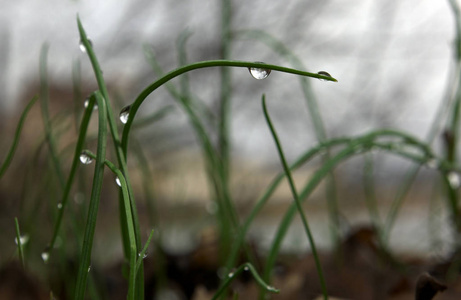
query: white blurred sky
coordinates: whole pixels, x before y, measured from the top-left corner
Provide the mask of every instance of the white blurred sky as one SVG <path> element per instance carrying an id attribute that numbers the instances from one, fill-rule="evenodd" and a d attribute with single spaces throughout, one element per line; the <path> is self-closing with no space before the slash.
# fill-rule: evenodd
<path id="1" fill-rule="evenodd" d="M 444 94 L 452 60 L 452 45 L 454 38 L 454 20 L 447 1 L 410 0 L 392 1 L 381 0 L 325 1 L 253 1 L 233 1 L 233 29 L 261 29 L 282 41 L 300 58 L 309 71 L 326 70 L 338 79 L 338 83 L 311 81 L 330 135 L 349 135 L 361 133 L 373 128 L 390 127 L 402 128 L 422 137 Z M 216 46 L 219 42 L 220 10 L 219 1 L 198 0 L 184 1 L 161 0 L 157 1 L 65 1 L 61 0 L 35 1 L 8 1 L 2 0 L 0 14 L 0 67 L 2 71 L 0 82 L 0 106 L 2 113 L 18 113 L 17 103 L 25 84 L 37 79 L 40 47 L 45 40 L 50 45 L 49 58 L 50 81 L 70 85 L 72 60 L 81 57 L 84 76 L 92 77 L 88 61 L 78 49 L 78 37 L 76 17 L 78 13 L 99 57 L 106 79 L 130 86 L 125 95 L 129 103 L 142 88 L 155 78 L 148 70 L 142 51 L 142 44 L 147 42 L 159 51 L 159 60 L 167 71 L 177 66 L 175 44 L 178 37 L 186 28 L 193 32 L 188 44 L 189 60 L 194 61 L 217 58 Z M 260 97 L 264 91 L 268 99 L 268 104 L 288 153 L 294 155 L 314 142 L 315 138 L 297 78 L 291 75 L 272 73 L 269 78 L 261 82 L 252 81 L 246 70 L 234 69 L 234 109 L 233 114 L 234 142 L 240 154 L 257 154 L 261 158 L 274 156 L 274 148 L 266 142 L 271 140 L 261 114 Z M 238 39 L 234 42 L 232 57 L 239 60 L 260 61 L 284 65 L 289 64 L 259 42 Z M 211 104 L 219 93 L 216 78 L 204 79 L 196 82 L 196 93 Z M 151 78 L 138 78 L 150 73 Z"/>

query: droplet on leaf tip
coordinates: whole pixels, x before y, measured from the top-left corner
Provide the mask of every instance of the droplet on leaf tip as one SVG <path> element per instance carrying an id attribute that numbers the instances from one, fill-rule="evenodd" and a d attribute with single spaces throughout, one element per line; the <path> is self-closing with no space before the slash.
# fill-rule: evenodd
<path id="1" fill-rule="evenodd" d="M 328 77 L 332 77 L 328 72 L 324 71 L 320 71 L 316 74 Z M 319 78 L 319 79 L 319 80 L 326 81 L 328 80 L 321 78 Z"/>

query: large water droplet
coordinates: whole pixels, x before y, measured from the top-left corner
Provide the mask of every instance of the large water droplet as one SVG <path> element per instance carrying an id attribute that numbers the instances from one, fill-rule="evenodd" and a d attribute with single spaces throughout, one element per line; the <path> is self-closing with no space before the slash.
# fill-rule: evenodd
<path id="1" fill-rule="evenodd" d="M 19 243 L 22 245 L 25 245 L 29 240 L 29 236 L 27 235 L 23 235 L 19 237 Z M 16 237 L 15 240 L 15 244 L 18 245 L 18 240 Z"/>
<path id="2" fill-rule="evenodd" d="M 255 79 L 260 80 L 267 78 L 271 72 L 271 70 L 270 69 L 260 68 L 250 67 L 252 68 L 248 68 L 250 73 Z"/>
<path id="3" fill-rule="evenodd" d="M 90 272 L 91 268 L 91 264 L 88 268 L 88 272 Z"/>
<path id="4" fill-rule="evenodd" d="M 278 292 L 278 289 L 272 286 L 268 286 L 266 287 L 268 291 L 273 292 Z"/>
<path id="5" fill-rule="evenodd" d="M 234 276 L 234 273 L 232 272 L 228 274 L 228 276 L 229 278 Z"/>
<path id="6" fill-rule="evenodd" d="M 331 76 L 328 72 L 324 71 L 320 71 L 316 74 L 324 76 L 331 77 Z M 327 81 L 326 79 L 322 79 L 318 78 L 320 79 L 318 80 Z"/>
<path id="7" fill-rule="evenodd" d="M 244 269 L 244 271 L 247 271 L 245 272 L 249 271 L 249 267 L 247 266 L 245 266 Z"/>
<path id="8" fill-rule="evenodd" d="M 46 263 L 47 263 L 49 259 L 50 255 L 48 251 L 45 251 L 41 253 L 41 257 L 45 264 Z"/>
<path id="9" fill-rule="evenodd" d="M 132 105 L 127 105 L 129 106 L 124 107 L 121 111 L 119 116 L 120 120 L 123 124 L 126 124 L 128 120 L 130 110 L 131 106 Z"/>
<path id="10" fill-rule="evenodd" d="M 92 163 L 93 161 L 93 160 L 84 150 L 80 155 L 79 160 L 80 158 L 81 163 L 87 165 Z"/>
<path id="11" fill-rule="evenodd" d="M 461 184 L 461 180 L 459 174 L 455 172 L 450 172 L 447 174 L 447 178 L 450 185 L 453 189 L 455 189 L 459 188 Z"/>
<path id="12" fill-rule="evenodd" d="M 57 206 L 57 207 L 59 210 L 62 209 L 62 205 L 63 207 L 62 203 L 58 203 Z"/>
<path id="13" fill-rule="evenodd" d="M 82 40 L 80 40 L 79 45 L 80 50 L 84 53 L 88 52 L 87 51 L 87 50 Z M 92 42 L 89 38 L 88 41 L 90 45 L 91 46 L 92 46 Z"/>
<path id="14" fill-rule="evenodd" d="M 117 178 L 116 176 L 115 180 L 116 184 L 120 187 L 121 187 L 121 182 L 118 176 Z"/>
<path id="15" fill-rule="evenodd" d="M 144 259 L 148 256 L 147 252 L 143 254 L 142 259 Z M 141 253 L 138 253 L 138 257 L 141 257 Z"/>

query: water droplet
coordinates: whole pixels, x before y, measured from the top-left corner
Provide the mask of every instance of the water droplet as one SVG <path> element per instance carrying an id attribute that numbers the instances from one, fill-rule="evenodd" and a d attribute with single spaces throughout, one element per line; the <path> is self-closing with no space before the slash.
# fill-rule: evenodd
<path id="1" fill-rule="evenodd" d="M 84 108 L 87 108 L 89 104 L 90 99 L 89 101 L 88 97 L 84 102 Z M 93 111 L 96 110 L 97 110 L 97 107 L 98 109 L 96 102 L 93 107 Z"/>
<path id="2" fill-rule="evenodd" d="M 46 263 L 47 263 L 49 259 L 50 255 L 48 251 L 45 251 L 41 253 L 41 257 L 45 264 Z"/>
<path id="3" fill-rule="evenodd" d="M 19 238 L 19 241 L 21 245 L 25 245 L 28 241 L 29 240 L 29 236 L 27 235 L 23 235 L 19 237 Z M 18 245 L 18 240 L 16 237 L 15 240 L 15 244 Z"/>
<path id="4" fill-rule="evenodd" d="M 234 273 L 232 272 L 228 274 L 228 277 L 233 277 L 234 275 Z"/>
<path id="5" fill-rule="evenodd" d="M 88 272 L 90 272 L 91 268 L 91 264 L 88 268 Z"/>
<path id="6" fill-rule="evenodd" d="M 328 72 L 324 71 L 319 71 L 317 74 L 319 75 L 331 77 L 331 76 Z M 319 77 L 319 80 L 324 81 L 328 81 L 325 79 L 320 79 Z"/>
<path id="7" fill-rule="evenodd" d="M 271 70 L 269 69 L 259 68 L 251 67 L 253 68 L 248 68 L 250 73 L 255 79 L 260 80 L 267 78 L 271 72 Z M 257 62 L 260 63 L 262 62 Z"/>
<path id="8" fill-rule="evenodd" d="M 59 210 L 62 209 L 62 205 L 63 207 L 62 203 L 58 203 L 57 206 L 57 207 Z"/>
<path id="9" fill-rule="evenodd" d="M 244 271 L 247 271 L 245 272 L 249 271 L 249 267 L 247 266 L 245 266 L 244 269 Z"/>
<path id="10" fill-rule="evenodd" d="M 278 289 L 272 286 L 268 286 L 266 287 L 267 291 L 272 292 L 278 292 Z"/>
<path id="11" fill-rule="evenodd" d="M 459 188 L 461 184 L 461 180 L 459 174 L 458 174 L 455 172 L 450 172 L 447 174 L 447 178 L 450 185 L 453 189 L 455 189 Z"/>
<path id="12" fill-rule="evenodd" d="M 119 116 L 120 120 L 123 124 L 126 124 L 128 120 L 130 110 L 131 106 L 132 105 L 127 105 L 129 106 L 124 107 L 121 111 Z"/>
<path id="13" fill-rule="evenodd" d="M 117 176 L 115 179 L 116 184 L 120 187 L 121 187 L 121 182 L 119 178 Z"/>
<path id="14" fill-rule="evenodd" d="M 88 52 L 85 50 L 87 50 L 82 40 L 80 40 L 79 45 L 80 50 L 84 53 Z M 92 47 L 92 42 L 89 38 L 88 41 L 91 47 Z"/>
<path id="15" fill-rule="evenodd" d="M 143 254 L 142 258 L 144 259 L 148 256 L 147 252 Z M 138 253 L 138 257 L 141 257 L 141 253 Z"/>
<path id="16" fill-rule="evenodd" d="M 81 163 L 87 165 L 92 163 L 93 161 L 93 159 L 85 152 L 87 151 L 83 151 L 80 155 L 80 159 Z"/>

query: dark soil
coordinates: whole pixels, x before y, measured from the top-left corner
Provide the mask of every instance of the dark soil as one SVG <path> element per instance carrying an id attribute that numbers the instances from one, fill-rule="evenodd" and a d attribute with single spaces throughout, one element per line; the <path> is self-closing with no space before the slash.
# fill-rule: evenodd
<path id="1" fill-rule="evenodd" d="M 454 255 L 442 262 L 434 262 L 413 257 L 396 257 L 379 249 L 374 232 L 371 228 L 361 227 L 351 233 L 334 252 L 320 254 L 330 299 L 380 300 L 391 299 L 395 300 L 412 299 L 422 300 L 429 299 L 445 300 L 452 299 L 461 299 L 461 279 L 458 255 Z M 189 299 L 200 300 L 211 299 L 220 283 L 220 274 L 217 235 L 203 239 L 197 248 L 189 253 L 179 255 L 164 253 L 146 258 L 145 271 L 146 286 L 145 291 L 145 299 Z M 299 256 L 280 256 L 271 284 L 281 290 L 280 294 L 272 294 L 270 299 L 322 299 L 320 284 L 312 255 L 307 254 Z M 13 262 L 4 266 L 0 272 L 0 299 L 50 299 L 49 289 L 37 279 L 23 270 L 18 264 Z M 107 269 L 95 271 L 99 288 L 104 287 L 103 299 L 126 299 L 126 281 L 122 275 L 123 263 Z M 239 299 L 258 299 L 260 290 L 249 273 L 244 273 L 230 286 L 229 299 L 237 292 Z M 59 278 L 50 278 L 54 290 L 62 289 L 58 295 L 54 295 L 56 299 L 67 299 L 65 290 L 59 287 Z M 260 270 L 264 258 L 259 256 L 256 268 Z M 163 276 L 159 276 L 160 262 L 163 262 Z"/>

